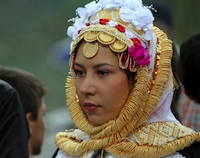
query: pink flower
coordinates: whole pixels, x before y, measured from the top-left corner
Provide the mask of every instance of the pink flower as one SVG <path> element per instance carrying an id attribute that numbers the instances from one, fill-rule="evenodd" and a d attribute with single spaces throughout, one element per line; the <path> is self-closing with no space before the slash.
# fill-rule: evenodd
<path id="1" fill-rule="evenodd" d="M 140 44 L 141 45 L 131 46 L 130 48 L 128 53 L 129 53 L 131 58 L 136 62 L 136 66 L 147 66 L 150 62 L 150 58 L 149 51 L 146 49 Z"/>

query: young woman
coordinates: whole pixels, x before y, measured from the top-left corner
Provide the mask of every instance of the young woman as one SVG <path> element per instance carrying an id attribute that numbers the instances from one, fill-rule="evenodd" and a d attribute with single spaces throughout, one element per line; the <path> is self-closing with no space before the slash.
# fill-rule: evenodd
<path id="1" fill-rule="evenodd" d="M 171 67 L 172 45 L 166 34 L 157 28 L 153 26 L 153 18 L 152 14 L 148 8 L 144 6 L 140 0 L 99 0 L 101 1 L 88 3 L 84 8 L 78 8 L 77 13 L 79 17 L 73 19 L 74 23 L 68 30 L 68 34 L 73 40 L 71 51 L 71 76 L 68 77 L 66 85 L 67 105 L 73 121 L 77 129 L 67 131 L 58 133 L 55 138 L 55 142 L 59 148 L 53 156 L 58 158 L 91 157 L 95 158 L 102 157 L 110 158 L 123 157 L 127 158 L 132 157 L 137 158 L 154 157 L 184 157 L 184 155 L 179 151 L 189 146 L 200 139 L 200 134 L 193 131 L 193 130 L 183 126 L 179 123 L 171 112 L 170 107 L 173 95 L 173 84 Z"/>

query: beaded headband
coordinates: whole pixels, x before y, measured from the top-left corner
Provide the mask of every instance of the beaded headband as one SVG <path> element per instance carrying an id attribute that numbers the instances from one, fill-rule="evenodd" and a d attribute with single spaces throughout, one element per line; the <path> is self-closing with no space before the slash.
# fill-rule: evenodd
<path id="1" fill-rule="evenodd" d="M 153 21 L 154 19 L 150 9 L 142 5 L 142 1 L 138 0 L 130 3 L 130 0 L 121 1 L 119 0 L 113 0 L 109 1 L 101 0 L 97 2 L 94 1 L 86 5 L 85 4 L 85 8 L 78 8 L 76 11 L 78 16 L 70 20 L 74 22 L 74 24 L 68 28 L 68 34 L 74 41 L 72 42 L 71 53 L 72 54 L 78 45 L 78 44 L 83 38 L 87 43 L 83 52 L 84 56 L 88 58 L 92 58 L 97 54 L 98 50 L 98 45 L 94 43 L 97 41 L 101 43 L 101 44 L 108 45 L 112 51 L 119 54 L 119 66 L 123 69 L 128 69 L 133 72 L 137 71 L 137 67 L 142 66 L 148 66 L 150 62 L 150 58 L 149 49 L 149 42 L 153 37 Z"/>

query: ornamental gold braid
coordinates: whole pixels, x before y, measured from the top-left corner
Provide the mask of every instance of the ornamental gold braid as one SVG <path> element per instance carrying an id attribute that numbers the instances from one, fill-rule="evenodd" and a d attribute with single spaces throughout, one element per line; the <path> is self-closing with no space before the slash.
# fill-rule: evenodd
<path id="1" fill-rule="evenodd" d="M 140 67 L 137 71 L 137 81 L 129 95 L 126 103 L 122 109 L 118 118 L 100 126 L 93 126 L 89 123 L 76 98 L 75 78 L 70 76 L 67 78 L 66 87 L 67 104 L 70 115 L 76 127 L 85 133 L 90 137 L 90 140 L 80 141 L 83 133 L 75 131 L 71 131 L 61 132 L 56 135 L 55 140 L 56 143 L 59 148 L 68 155 L 79 156 L 90 150 L 104 149 L 109 153 L 121 158 L 158 158 L 173 154 L 177 151 L 186 147 L 195 141 L 200 140 L 200 133 L 196 133 L 180 125 L 172 124 L 165 122 L 159 124 L 155 123 L 144 125 L 144 124 L 156 107 L 162 95 L 167 82 L 171 67 L 172 47 L 171 42 L 164 33 L 155 27 L 154 31 L 158 39 L 157 52 L 156 58 L 160 61 L 155 63 L 153 76 L 149 76 L 147 67 Z M 129 135 L 132 132 L 138 140 L 138 142 L 130 140 Z M 96 36 L 99 33 L 92 33 L 89 40 L 94 39 L 100 42 Z M 79 43 L 81 39 L 88 39 L 89 35 L 81 34 L 78 39 Z M 171 135 L 174 140 L 167 140 Z M 169 133 L 165 132 L 164 128 L 168 129 Z M 154 141 L 152 141 L 152 137 L 155 137 Z M 78 41 L 74 48 L 78 45 Z M 182 131 L 182 133 L 176 132 L 178 131 Z M 104 38 L 100 37 L 101 41 Z M 111 39 L 107 41 L 110 43 Z"/>

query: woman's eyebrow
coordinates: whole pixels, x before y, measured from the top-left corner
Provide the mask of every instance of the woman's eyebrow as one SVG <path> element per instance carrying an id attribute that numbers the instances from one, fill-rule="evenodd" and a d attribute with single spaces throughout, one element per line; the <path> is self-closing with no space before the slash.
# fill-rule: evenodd
<path id="1" fill-rule="evenodd" d="M 74 66 L 82 68 L 86 68 L 81 64 L 76 62 L 75 61 Z"/>
<path id="2" fill-rule="evenodd" d="M 95 69 L 103 66 L 115 67 L 111 64 L 107 63 L 99 63 L 101 64 L 97 64 L 92 67 L 95 68 Z M 86 67 L 81 64 L 76 62 L 75 61 L 74 66 L 76 66 L 81 68 L 85 68 Z"/>
<path id="3" fill-rule="evenodd" d="M 97 64 L 92 67 L 97 68 L 104 66 L 115 67 L 113 65 L 106 63 L 99 63 L 101 64 Z"/>

